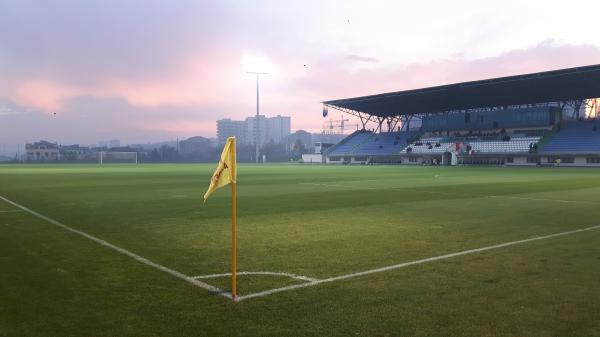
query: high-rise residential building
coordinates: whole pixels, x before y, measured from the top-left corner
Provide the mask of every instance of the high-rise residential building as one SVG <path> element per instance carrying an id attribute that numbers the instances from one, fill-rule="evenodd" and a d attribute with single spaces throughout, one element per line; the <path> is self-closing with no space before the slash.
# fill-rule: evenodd
<path id="1" fill-rule="evenodd" d="M 267 118 L 263 115 L 259 115 L 258 118 L 255 116 L 246 118 L 245 122 L 247 126 L 247 140 L 248 144 L 256 144 L 257 138 L 257 129 L 259 134 L 259 144 L 265 144 L 267 137 Z"/>
<path id="2" fill-rule="evenodd" d="M 244 121 L 236 121 L 229 119 L 222 119 L 217 121 L 217 137 L 219 145 L 225 144 L 227 138 L 232 136 L 236 137 L 238 144 L 247 144 L 247 136 L 248 132 L 247 127 L 247 123 Z"/>
<path id="3" fill-rule="evenodd" d="M 277 144 L 282 142 L 287 136 L 291 134 L 291 118 L 288 116 L 283 116 L 277 115 L 276 117 L 272 117 L 267 120 L 266 134 L 266 138 L 263 143 L 273 142 Z"/>
<path id="4" fill-rule="evenodd" d="M 237 121 L 229 119 L 222 119 L 217 121 L 217 135 L 219 144 L 224 144 L 228 136 L 234 136 L 238 139 L 238 144 L 246 144 L 251 145 L 256 143 L 258 129 L 260 144 L 263 145 L 272 141 L 277 144 L 285 141 L 285 139 L 291 132 L 291 118 L 288 116 L 279 116 L 268 118 L 262 114 L 257 117 L 255 116 L 249 117 L 242 121 Z"/>

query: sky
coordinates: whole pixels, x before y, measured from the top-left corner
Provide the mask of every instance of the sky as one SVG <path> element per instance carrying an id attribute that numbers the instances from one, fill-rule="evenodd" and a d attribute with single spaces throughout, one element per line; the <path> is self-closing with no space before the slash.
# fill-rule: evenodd
<path id="1" fill-rule="evenodd" d="M 600 1 L 472 1 L 468 0 L 440 1 L 358 1 L 346 0 L 318 1 L 222 0 L 218 1 L 96 0 L 0 0 L 0 154 L 13 155 L 24 143 L 43 139 L 64 144 L 95 144 L 102 140 L 120 139 L 122 143 L 142 143 L 197 136 L 215 137 L 217 118 L 242 119 L 256 113 L 255 78 L 246 71 L 268 71 L 261 79 L 261 114 L 292 116 L 292 128 L 320 132 L 325 121 L 321 115 L 321 101 L 463 81 L 600 63 Z M 331 111 L 332 118 L 339 119 L 338 113 Z"/>

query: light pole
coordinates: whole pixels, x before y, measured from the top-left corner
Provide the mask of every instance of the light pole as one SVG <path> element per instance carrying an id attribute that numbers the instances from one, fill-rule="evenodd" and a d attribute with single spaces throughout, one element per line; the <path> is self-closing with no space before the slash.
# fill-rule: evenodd
<path id="1" fill-rule="evenodd" d="M 255 139 L 256 145 L 256 163 L 259 163 L 259 157 L 260 137 L 259 116 L 259 81 L 260 75 L 265 75 L 269 73 L 265 72 L 247 72 L 248 74 L 252 74 L 256 75 L 256 119 L 255 124 L 256 128 L 256 135 Z"/>

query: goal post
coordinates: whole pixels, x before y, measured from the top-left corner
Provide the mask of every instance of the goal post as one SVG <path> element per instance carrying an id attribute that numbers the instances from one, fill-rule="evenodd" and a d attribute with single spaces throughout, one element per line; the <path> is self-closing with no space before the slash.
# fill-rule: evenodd
<path id="1" fill-rule="evenodd" d="M 101 151 L 99 154 L 99 165 L 111 163 L 125 163 L 138 164 L 138 152 L 127 152 L 105 151 Z"/>

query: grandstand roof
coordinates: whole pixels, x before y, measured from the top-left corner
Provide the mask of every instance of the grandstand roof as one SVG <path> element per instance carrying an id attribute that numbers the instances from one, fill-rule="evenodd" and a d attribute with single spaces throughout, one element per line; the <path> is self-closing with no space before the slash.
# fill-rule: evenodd
<path id="1" fill-rule="evenodd" d="M 430 113 L 488 107 L 555 102 L 600 97 L 600 64 L 588 66 L 481 80 L 466 82 L 366 96 L 326 101 L 321 103 L 331 106 L 362 112 L 381 117 L 385 117 L 423 113 Z"/>

